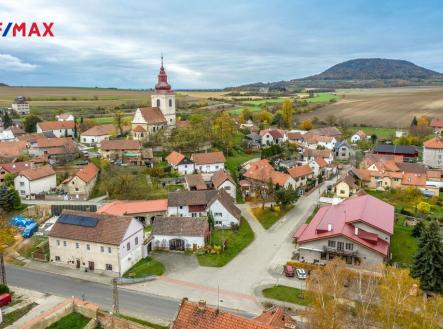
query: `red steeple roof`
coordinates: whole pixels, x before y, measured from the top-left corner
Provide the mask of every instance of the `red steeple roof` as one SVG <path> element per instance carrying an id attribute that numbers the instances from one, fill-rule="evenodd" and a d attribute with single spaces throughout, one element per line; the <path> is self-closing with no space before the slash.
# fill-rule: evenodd
<path id="1" fill-rule="evenodd" d="M 171 87 L 167 80 L 167 75 L 163 65 L 163 56 L 161 56 L 161 64 L 160 71 L 158 75 L 158 82 L 155 86 L 156 91 L 166 91 L 166 92 L 171 90 Z"/>

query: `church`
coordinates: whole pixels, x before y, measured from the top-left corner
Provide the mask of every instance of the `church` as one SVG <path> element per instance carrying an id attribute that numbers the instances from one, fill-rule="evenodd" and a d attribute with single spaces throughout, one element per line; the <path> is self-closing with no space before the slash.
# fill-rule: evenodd
<path id="1" fill-rule="evenodd" d="M 158 81 L 155 87 L 155 91 L 151 96 L 151 107 L 137 108 L 131 124 L 133 139 L 140 140 L 147 140 L 151 134 L 158 132 L 159 130 L 168 128 L 171 129 L 176 127 L 176 109 L 175 94 L 167 80 L 167 75 L 163 65 L 163 57 L 162 55 L 160 71 L 158 75 Z"/>

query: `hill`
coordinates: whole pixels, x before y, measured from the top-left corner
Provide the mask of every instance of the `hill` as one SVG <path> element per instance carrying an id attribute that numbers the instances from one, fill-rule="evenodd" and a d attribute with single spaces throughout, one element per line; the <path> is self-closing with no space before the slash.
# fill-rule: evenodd
<path id="1" fill-rule="evenodd" d="M 360 88 L 413 86 L 443 84 L 443 74 L 419 66 L 409 61 L 401 60 L 374 58 L 366 59 L 354 59 L 337 64 L 319 74 L 299 79 L 295 79 L 288 81 L 282 81 L 267 83 L 255 83 L 241 86 L 234 89 L 250 89 L 269 88 L 279 90 L 283 89 L 290 90 L 305 88 L 352 88 L 356 87 Z"/>

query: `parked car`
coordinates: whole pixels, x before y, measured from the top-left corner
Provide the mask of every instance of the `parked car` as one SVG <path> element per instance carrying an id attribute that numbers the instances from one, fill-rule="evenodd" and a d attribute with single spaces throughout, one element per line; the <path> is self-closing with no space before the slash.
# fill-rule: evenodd
<path id="1" fill-rule="evenodd" d="M 284 268 L 283 268 L 285 276 L 288 277 L 294 277 L 294 268 L 290 265 L 284 265 Z"/>
<path id="2" fill-rule="evenodd" d="M 11 302 L 11 295 L 9 293 L 5 293 L 0 295 L 0 307 L 3 307 L 7 305 Z"/>
<path id="3" fill-rule="evenodd" d="M 301 280 L 305 280 L 307 278 L 308 274 L 306 270 L 302 268 L 297 268 L 296 271 L 297 278 Z"/>

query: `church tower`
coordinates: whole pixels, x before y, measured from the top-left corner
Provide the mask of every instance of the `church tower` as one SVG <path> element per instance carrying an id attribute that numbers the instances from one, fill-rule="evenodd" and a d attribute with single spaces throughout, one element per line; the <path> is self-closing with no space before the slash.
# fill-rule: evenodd
<path id="1" fill-rule="evenodd" d="M 166 119 L 169 128 L 173 128 L 176 124 L 176 111 L 175 94 L 167 80 L 167 75 L 163 65 L 163 56 L 161 56 L 161 64 L 160 71 L 158 75 L 158 81 L 155 87 L 155 93 L 151 97 L 151 107 L 158 107 L 161 111 Z"/>

